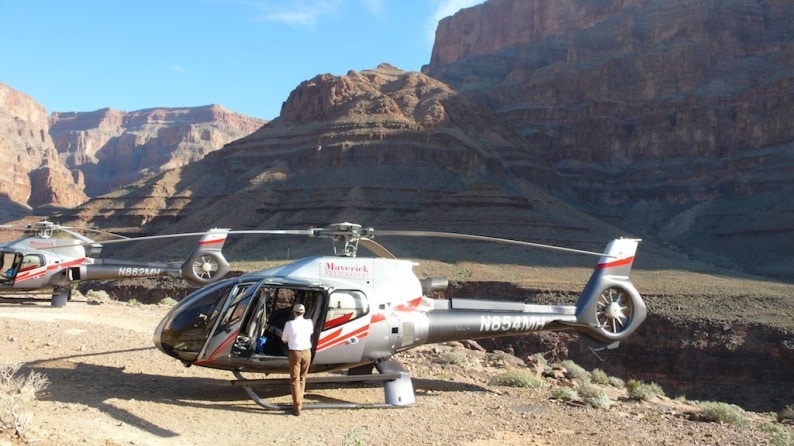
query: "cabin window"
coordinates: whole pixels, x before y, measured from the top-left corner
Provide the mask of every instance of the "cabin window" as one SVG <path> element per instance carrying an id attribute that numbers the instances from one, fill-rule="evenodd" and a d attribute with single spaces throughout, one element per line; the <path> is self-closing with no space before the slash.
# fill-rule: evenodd
<path id="1" fill-rule="evenodd" d="M 28 254 L 23 257 L 23 261 L 20 267 L 20 272 L 25 271 L 31 270 L 46 265 L 43 256 L 41 255 Z"/>
<path id="2" fill-rule="evenodd" d="M 327 329 L 332 328 L 363 316 L 369 313 L 369 306 L 365 294 L 359 291 L 339 290 L 330 294 L 329 299 L 329 305 L 323 329 Z"/>

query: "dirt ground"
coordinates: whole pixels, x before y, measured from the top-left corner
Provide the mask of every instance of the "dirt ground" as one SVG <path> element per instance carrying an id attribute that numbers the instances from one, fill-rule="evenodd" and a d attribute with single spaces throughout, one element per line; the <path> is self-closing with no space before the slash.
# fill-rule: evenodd
<path id="1" fill-rule="evenodd" d="M 417 402 L 403 408 L 310 409 L 297 418 L 286 412 L 264 410 L 249 399 L 241 387 L 231 385 L 232 373 L 195 367 L 187 368 L 152 347 L 152 332 L 168 308 L 160 305 L 135 305 L 111 301 L 95 302 L 78 296 L 64 308 L 54 308 L 44 299 L 0 298 L 0 362 L 23 362 L 22 375 L 32 370 L 46 375 L 50 385 L 26 406 L 32 419 L 26 424 L 22 440 L 7 431 L 0 433 L 0 445 L 249 445 L 276 444 L 337 445 L 620 445 L 753 445 L 774 444 L 760 423 L 773 419 L 767 414 L 744 414 L 752 421 L 743 427 L 690 420 L 689 414 L 699 411 L 695 402 L 660 399 L 651 403 L 625 399 L 625 390 L 610 389 L 610 410 L 568 404 L 550 399 L 548 390 L 534 390 L 488 385 L 489 378 L 503 371 L 505 365 L 486 361 L 487 354 L 453 345 L 427 346 L 401 354 L 398 358 L 412 375 Z M 341 388 L 307 386 L 307 402 L 331 402 L 384 403 L 384 392 L 381 386 L 346 386 Z M 261 391 L 273 403 L 288 403 L 289 387 L 278 386 Z M 443 351 L 452 349 L 465 351 L 467 360 L 452 364 L 437 360 Z"/>

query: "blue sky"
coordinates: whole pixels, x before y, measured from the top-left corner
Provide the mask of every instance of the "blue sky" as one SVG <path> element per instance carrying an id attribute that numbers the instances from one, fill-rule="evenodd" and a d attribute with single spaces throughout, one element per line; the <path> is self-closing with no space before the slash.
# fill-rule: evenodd
<path id="1" fill-rule="evenodd" d="M 265 119 L 274 119 L 291 91 L 301 82 L 323 73 L 339 74 L 373 68 L 384 61 L 407 71 L 418 71 L 430 58 L 437 20 L 485 0 L 0 0 L 0 82 L 28 95 L 51 112 L 92 111 L 107 107 L 128 111 L 157 107 L 178 107 L 217 104 L 241 113 Z"/>

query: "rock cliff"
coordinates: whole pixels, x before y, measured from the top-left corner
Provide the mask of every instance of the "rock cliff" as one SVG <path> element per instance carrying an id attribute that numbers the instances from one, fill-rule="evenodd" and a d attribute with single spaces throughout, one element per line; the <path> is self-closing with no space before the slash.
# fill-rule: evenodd
<path id="1" fill-rule="evenodd" d="M 48 118 L 45 109 L 32 98 L 0 83 L 0 155 L 9 162 L 7 173 L 0 178 L 0 220 L 10 221 L 34 212 L 42 214 L 53 208 L 61 209 L 75 207 L 92 196 L 104 193 L 112 189 L 200 159 L 229 142 L 251 133 L 267 122 L 232 112 L 218 105 L 180 108 L 157 108 L 127 112 L 107 108 L 91 112 L 52 113 Z"/>
<path id="2" fill-rule="evenodd" d="M 58 151 L 68 165 L 84 173 L 86 193 L 91 196 L 98 195 L 148 176 L 198 160 L 229 142 L 251 133 L 267 122 L 235 113 L 216 105 L 199 107 L 173 108 L 157 108 L 128 112 L 124 112 L 108 108 L 90 112 L 52 113 L 49 117 L 49 130 Z"/>
<path id="3" fill-rule="evenodd" d="M 45 206 L 64 207 L 72 207 L 84 202 L 88 197 L 82 192 L 84 177 L 79 171 L 69 169 L 60 159 L 48 131 L 46 110 L 30 97 L 0 83 L 0 156 L 6 163 L 5 172 L 0 178 L 0 217 L 7 219 L 17 218 L 27 213 L 32 208 Z"/>
<path id="4" fill-rule="evenodd" d="M 596 1 L 491 0 L 440 21 L 431 60 L 422 71 L 460 91 L 483 95 L 499 121 L 523 137 L 523 149 L 548 163 L 556 175 L 553 189 L 583 210 L 620 226 L 685 246 L 692 253 L 762 274 L 786 275 L 793 270 L 794 228 L 790 215 L 794 208 L 794 185 L 789 174 L 794 168 L 794 128 L 790 125 L 794 112 L 794 33 L 794 4 L 786 1 L 716 0 L 618 0 Z"/>

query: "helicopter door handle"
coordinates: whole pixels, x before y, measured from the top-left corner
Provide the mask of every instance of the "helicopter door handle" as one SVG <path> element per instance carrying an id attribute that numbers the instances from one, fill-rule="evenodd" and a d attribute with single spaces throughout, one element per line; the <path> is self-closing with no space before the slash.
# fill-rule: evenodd
<path id="1" fill-rule="evenodd" d="M 351 337 L 345 342 L 348 344 L 357 344 L 359 340 L 358 339 L 357 337 Z"/>

